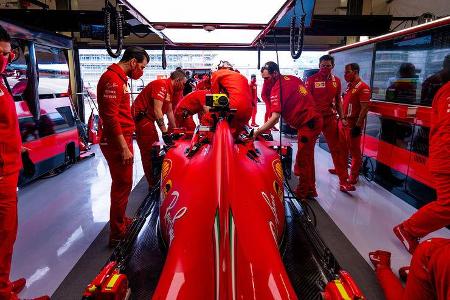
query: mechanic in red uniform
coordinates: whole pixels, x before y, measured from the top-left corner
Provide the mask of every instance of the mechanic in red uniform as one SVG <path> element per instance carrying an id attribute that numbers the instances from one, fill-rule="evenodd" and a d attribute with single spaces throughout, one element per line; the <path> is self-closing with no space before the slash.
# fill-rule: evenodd
<path id="1" fill-rule="evenodd" d="M 261 126 L 254 134 L 255 137 L 269 129 L 278 122 L 281 114 L 288 125 L 298 130 L 298 150 L 296 158 L 296 162 L 299 172 L 299 184 L 296 189 L 297 198 L 303 199 L 309 197 L 315 193 L 315 189 L 314 152 L 315 143 L 322 127 L 322 120 L 319 114 L 315 110 L 314 105 L 314 101 L 301 80 L 294 76 L 286 76 L 280 74 L 278 65 L 274 62 L 269 61 L 264 65 L 262 75 L 264 79 L 270 80 L 273 84 L 270 95 L 271 103 L 271 116 L 268 121 Z M 280 99 L 280 84 L 281 88 L 282 99 Z"/>
<path id="2" fill-rule="evenodd" d="M 437 199 L 422 207 L 408 219 L 394 228 L 394 232 L 409 252 L 413 253 L 418 243 L 418 240 L 430 233 L 446 226 L 450 225 L 450 82 L 447 82 L 439 89 L 434 98 L 432 105 L 431 127 L 429 137 L 429 152 L 428 167 L 433 177 L 434 187 L 437 193 Z"/>
<path id="3" fill-rule="evenodd" d="M 241 74 L 233 70 L 233 66 L 227 61 L 221 61 L 218 66 L 218 70 L 212 74 L 211 83 L 211 93 L 224 93 L 228 95 L 230 106 L 230 108 L 238 109 L 237 110 L 231 123 L 231 128 L 236 130 L 238 132 L 247 124 L 250 119 L 252 112 L 252 103 L 251 92 L 246 78 Z"/>
<path id="4" fill-rule="evenodd" d="M 195 130 L 196 125 L 193 119 L 192 115 L 198 114 L 199 119 L 201 124 L 203 124 L 202 118 L 203 114 L 207 109 L 205 105 L 206 99 L 206 95 L 212 92 L 208 90 L 196 90 L 186 95 L 178 104 L 175 109 L 174 113 L 176 122 L 179 127 L 183 127 L 190 131 Z"/>
<path id="5" fill-rule="evenodd" d="M 14 244 L 16 239 L 18 226 L 17 203 L 17 188 L 19 172 L 22 166 L 21 161 L 21 149 L 22 147 L 17 114 L 16 113 L 15 104 L 12 97 L 4 83 L 0 80 L 0 189 L 0 300 L 14 300 L 18 299 L 17 295 L 25 286 L 26 280 L 21 278 L 11 283 L 9 279 Z M 14 57 L 11 47 L 11 38 L 4 28 L 0 26 L 0 75 L 4 72 L 7 66 Z M 47 295 L 34 299 L 50 299 Z"/>
<path id="6" fill-rule="evenodd" d="M 211 80 L 209 75 L 208 74 L 204 74 L 201 80 L 197 83 L 196 90 L 210 90 L 211 88 Z"/>
<path id="7" fill-rule="evenodd" d="M 265 105 L 266 111 L 265 109 L 264 122 L 265 122 L 269 119 L 271 115 L 270 106 L 270 91 L 272 87 L 273 83 L 269 80 L 268 79 L 264 79 L 264 80 L 261 92 L 261 97 Z M 275 125 L 274 125 L 271 130 L 275 131 L 279 131 L 278 130 Z M 262 67 L 261 72 L 261 77 L 264 70 Z"/>
<path id="8" fill-rule="evenodd" d="M 348 178 L 347 161 L 345 156 L 345 151 L 341 148 L 343 145 L 340 138 L 338 123 L 336 116 L 336 111 L 340 119 L 343 119 L 341 100 L 341 83 L 340 79 L 331 73 L 334 66 L 334 58 L 329 55 L 325 55 L 319 58 L 320 71 L 308 78 L 305 85 L 312 96 L 314 100 L 316 111 L 322 116 L 323 122 L 322 132 L 329 147 L 330 151 L 336 170 L 330 168 L 329 172 L 335 173 L 339 176 L 340 188 L 343 191 L 355 190 L 348 182 Z M 298 169 L 293 171 L 297 176 Z M 336 110 L 334 110 L 333 105 L 335 106 Z"/>
<path id="9" fill-rule="evenodd" d="M 402 285 L 400 281 L 391 270 L 390 263 L 391 253 L 383 250 L 378 250 L 369 254 L 370 259 L 375 267 L 376 276 L 384 292 L 386 300 L 446 300 L 450 299 L 450 239 L 434 238 L 425 241 L 420 244 L 412 257 L 411 263 L 407 277 L 405 289 Z"/>
<path id="10" fill-rule="evenodd" d="M 167 115 L 170 128 L 176 128 L 172 105 L 172 100 L 174 96 L 178 95 L 179 91 L 183 91 L 187 79 L 184 71 L 180 69 L 172 72 L 169 78 L 165 79 L 158 79 L 151 82 L 143 89 L 136 99 L 132 106 L 132 111 L 136 126 L 136 138 L 140 150 L 142 163 L 146 178 L 150 188 L 154 185 L 152 172 L 151 149 L 154 142 L 158 141 L 158 135 L 155 124 L 155 120 L 162 133 L 162 136 L 165 143 L 171 145 L 172 141 L 164 121 L 164 115 Z"/>
<path id="11" fill-rule="evenodd" d="M 253 127 L 257 127 L 260 125 L 256 124 L 257 104 L 257 90 L 256 75 L 254 74 L 251 75 L 251 80 L 249 84 L 252 96 L 252 108 L 253 106 L 251 121 L 251 126 Z"/>
<path id="12" fill-rule="evenodd" d="M 133 151 L 132 136 L 135 128 L 130 109 L 131 104 L 129 91 L 127 85 L 127 77 L 137 80 L 143 75 L 143 71 L 149 60 L 149 56 L 142 47 L 129 47 L 125 51 L 120 61 L 116 64 L 112 64 L 101 77 L 97 87 L 97 91 L 99 114 L 102 121 L 103 128 L 100 145 L 102 151 L 108 163 L 112 180 L 111 191 L 110 226 L 110 234 L 109 245 L 114 246 L 125 236 L 127 228 L 131 221 L 125 214 L 128 199 L 132 186 L 133 162 Z"/>
<path id="13" fill-rule="evenodd" d="M 371 97 L 371 92 L 369 87 L 366 83 L 362 81 L 358 74 L 360 70 L 359 65 L 355 63 L 345 65 L 345 79 L 348 83 L 343 100 L 343 118 L 341 121 L 341 128 L 345 144 L 341 148 L 344 152 L 344 161 L 347 161 L 349 153 L 351 155 L 352 161 L 350 171 L 349 183 L 354 184 L 357 182 L 362 161 L 361 144 L 361 129 L 363 128 L 366 116 L 369 109 L 369 104 Z M 350 186 L 350 190 L 354 190 L 354 186 Z"/>

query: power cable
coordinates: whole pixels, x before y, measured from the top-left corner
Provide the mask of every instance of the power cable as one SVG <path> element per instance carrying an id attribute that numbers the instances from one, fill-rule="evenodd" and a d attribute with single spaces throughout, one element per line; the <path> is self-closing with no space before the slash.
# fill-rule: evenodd
<path id="1" fill-rule="evenodd" d="M 301 55 L 303 50 L 304 40 L 305 26 L 306 14 L 304 6 L 303 0 L 299 0 L 301 1 L 302 13 L 299 24 L 298 33 L 298 38 L 296 39 L 295 29 L 296 25 L 296 3 L 295 1 L 293 9 L 295 14 L 291 17 L 290 30 L 290 51 L 292 59 L 298 59 Z"/>
<path id="2" fill-rule="evenodd" d="M 118 58 L 121 54 L 123 46 L 123 18 L 122 14 L 116 5 L 115 11 L 116 15 L 116 19 L 115 21 L 116 25 L 117 43 L 117 48 L 115 52 L 112 51 L 110 33 L 111 35 L 111 15 L 109 1 L 105 0 L 105 8 L 103 9 L 105 16 L 105 33 L 104 37 L 106 49 L 109 55 L 114 58 Z"/>

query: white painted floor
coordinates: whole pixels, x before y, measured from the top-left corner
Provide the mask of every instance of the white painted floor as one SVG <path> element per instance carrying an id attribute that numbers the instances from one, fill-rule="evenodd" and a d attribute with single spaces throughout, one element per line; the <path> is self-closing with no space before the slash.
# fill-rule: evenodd
<path id="1" fill-rule="evenodd" d="M 19 295 L 24 299 L 43 294 L 51 295 L 56 289 L 102 229 L 109 218 L 109 190 L 111 181 L 106 163 L 98 147 L 94 147 L 95 157 L 79 163 L 63 173 L 53 178 L 39 180 L 19 191 L 19 230 L 14 252 L 11 279 L 25 277 L 28 281 L 26 289 Z M 409 264 L 410 256 L 392 233 L 392 227 L 411 215 L 416 209 L 374 183 L 367 183 L 363 178 L 357 186 L 358 190 L 350 195 L 342 193 L 338 190 L 337 177 L 328 174 L 327 169 L 332 166 L 330 154 L 316 146 L 316 165 L 317 183 L 319 196 L 317 200 L 361 254 L 368 261 L 367 252 L 377 249 L 384 249 L 393 252 L 392 260 L 394 268 Z M 135 143 L 134 186 L 143 175 L 138 148 Z M 261 125 L 265 108 L 263 104 L 258 104 L 257 123 Z M 432 235 L 450 238 L 450 230 L 442 229 Z"/>
<path id="2" fill-rule="evenodd" d="M 14 251 L 11 276 L 12 280 L 22 277 L 27 279 L 26 289 L 20 294 L 20 298 L 28 298 L 44 294 L 51 295 L 63 280 L 109 220 L 109 214 L 110 200 L 109 196 L 111 180 L 107 164 L 98 146 L 92 147 L 96 155 L 79 163 L 57 176 L 46 179 L 41 179 L 19 190 L 19 229 Z M 138 147 L 135 143 L 135 155 L 133 188 L 143 176 L 142 166 Z"/>
<path id="3" fill-rule="evenodd" d="M 315 157 L 318 194 L 317 200 L 322 207 L 329 215 L 358 251 L 366 260 L 371 265 L 368 254 L 371 250 L 382 249 L 392 252 L 391 260 L 394 271 L 401 267 L 409 264 L 411 256 L 404 248 L 393 233 L 392 228 L 413 214 L 417 210 L 401 199 L 392 194 L 374 182 L 368 182 L 361 176 L 355 192 L 343 193 L 338 190 L 338 177 L 328 173 L 328 169 L 333 166 L 330 154 L 316 145 Z M 450 230 L 444 228 L 425 237 L 441 237 L 450 238 Z"/>

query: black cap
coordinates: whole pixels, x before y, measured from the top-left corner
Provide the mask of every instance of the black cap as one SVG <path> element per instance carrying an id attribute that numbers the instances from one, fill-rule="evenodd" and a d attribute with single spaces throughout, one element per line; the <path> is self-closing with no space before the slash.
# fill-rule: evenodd
<path id="1" fill-rule="evenodd" d="M 269 61 L 265 63 L 261 70 L 261 72 L 265 70 L 269 70 L 267 71 L 271 74 L 276 71 L 279 73 L 279 65 L 272 61 Z"/>

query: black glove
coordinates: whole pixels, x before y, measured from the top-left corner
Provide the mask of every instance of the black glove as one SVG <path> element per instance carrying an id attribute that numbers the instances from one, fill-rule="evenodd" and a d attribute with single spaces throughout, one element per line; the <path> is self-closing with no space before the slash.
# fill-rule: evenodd
<path id="1" fill-rule="evenodd" d="M 254 131 L 255 133 L 254 129 L 251 129 L 250 134 L 249 132 L 248 137 L 252 139 L 254 136 Z"/>
<path id="2" fill-rule="evenodd" d="M 175 144 L 174 143 L 170 134 L 166 132 L 167 133 L 163 133 L 162 136 L 164 142 L 167 146 L 171 146 Z"/>
<path id="3" fill-rule="evenodd" d="M 361 128 L 362 127 L 356 126 L 352 128 L 350 132 L 350 133 L 352 137 L 356 137 L 360 135 L 361 135 Z"/>

